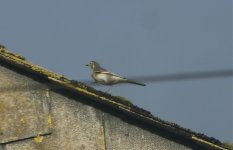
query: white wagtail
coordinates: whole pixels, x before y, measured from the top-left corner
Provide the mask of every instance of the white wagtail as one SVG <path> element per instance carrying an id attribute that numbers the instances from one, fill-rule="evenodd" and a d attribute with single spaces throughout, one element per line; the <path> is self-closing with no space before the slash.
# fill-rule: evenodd
<path id="1" fill-rule="evenodd" d="M 119 83 L 127 83 L 136 84 L 141 86 L 145 86 L 145 84 L 136 82 L 137 81 L 129 80 L 121 76 L 107 70 L 101 67 L 97 62 L 93 61 L 90 62 L 90 63 L 85 66 L 89 66 L 91 69 L 91 75 L 94 80 L 98 83 L 105 85 L 113 85 Z"/>

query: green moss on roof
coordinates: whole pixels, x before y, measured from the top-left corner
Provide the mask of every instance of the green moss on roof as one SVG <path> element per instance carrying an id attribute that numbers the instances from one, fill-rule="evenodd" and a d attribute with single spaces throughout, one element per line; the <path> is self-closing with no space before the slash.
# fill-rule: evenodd
<path id="1" fill-rule="evenodd" d="M 5 46 L 0 44 L 0 51 L 6 54 L 11 55 L 20 59 L 25 60 L 26 60 L 26 58 L 18 54 L 16 54 L 9 52 Z"/>
<path id="2" fill-rule="evenodd" d="M 132 102 L 124 97 L 120 96 L 116 96 L 116 98 L 117 98 L 123 102 L 127 105 L 130 105 L 128 106 L 132 105 Z"/>
<path id="3" fill-rule="evenodd" d="M 233 143 L 228 142 L 224 142 L 223 145 L 224 147 L 230 150 L 233 150 Z"/>

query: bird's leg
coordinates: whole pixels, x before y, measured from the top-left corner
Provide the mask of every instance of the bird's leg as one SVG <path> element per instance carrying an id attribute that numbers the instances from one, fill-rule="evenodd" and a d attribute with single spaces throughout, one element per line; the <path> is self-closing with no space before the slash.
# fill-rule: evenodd
<path id="1" fill-rule="evenodd" d="M 111 84 L 106 92 L 105 90 L 105 93 L 108 93 L 110 90 L 112 86 Z"/>

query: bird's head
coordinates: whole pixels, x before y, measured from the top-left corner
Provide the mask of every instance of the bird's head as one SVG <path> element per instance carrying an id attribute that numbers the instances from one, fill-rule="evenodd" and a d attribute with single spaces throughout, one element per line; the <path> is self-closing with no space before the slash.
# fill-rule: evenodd
<path id="1" fill-rule="evenodd" d="M 100 67 L 100 65 L 95 61 L 91 61 L 85 66 L 89 66 L 91 69 L 97 68 L 95 67 Z"/>

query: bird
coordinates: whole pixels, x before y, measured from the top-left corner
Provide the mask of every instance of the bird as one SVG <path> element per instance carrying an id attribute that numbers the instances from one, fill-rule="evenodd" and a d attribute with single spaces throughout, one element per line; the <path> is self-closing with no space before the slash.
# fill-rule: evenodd
<path id="1" fill-rule="evenodd" d="M 96 82 L 103 85 L 114 85 L 120 83 L 127 83 L 134 84 L 142 86 L 146 86 L 145 84 L 137 82 L 137 81 L 130 80 L 124 77 L 112 72 L 107 70 L 100 66 L 100 64 L 95 61 L 91 61 L 85 66 L 89 66 L 91 70 L 91 75 L 92 77 L 95 81 Z"/>

